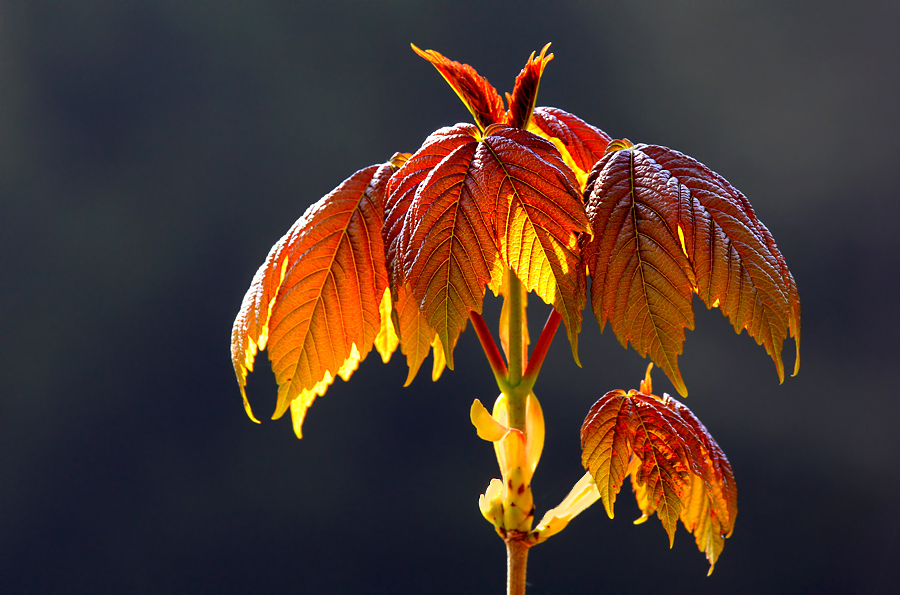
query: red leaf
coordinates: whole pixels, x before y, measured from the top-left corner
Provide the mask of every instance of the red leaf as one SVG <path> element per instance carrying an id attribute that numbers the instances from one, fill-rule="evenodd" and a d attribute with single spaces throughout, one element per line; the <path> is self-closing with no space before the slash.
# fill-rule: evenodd
<path id="1" fill-rule="evenodd" d="M 630 475 L 636 498 L 643 514 L 639 522 L 656 512 L 668 534 L 671 546 L 678 519 L 694 534 L 699 549 L 706 554 L 712 569 L 724 545 L 724 539 L 732 533 L 737 512 L 737 493 L 731 467 L 726 457 L 703 425 L 684 405 L 665 395 L 661 397 L 636 391 L 615 390 L 607 393 L 593 405 L 582 427 L 581 433 L 583 465 L 593 477 L 608 514 L 612 519 L 614 502 L 626 475 Z"/>
<path id="2" fill-rule="evenodd" d="M 678 220 L 684 235 L 685 249 L 696 275 L 698 294 L 708 307 L 718 306 L 729 319 L 738 333 L 744 328 L 760 344 L 764 346 L 775 363 L 780 381 L 784 379 L 784 368 L 781 357 L 782 345 L 788 333 L 795 338 L 797 348 L 794 375 L 799 369 L 800 305 L 796 284 L 768 229 L 760 222 L 746 197 L 723 178 L 698 161 L 675 150 L 653 145 L 638 145 L 635 149 L 645 153 L 676 177 L 690 194 L 682 193 Z"/>
<path id="3" fill-rule="evenodd" d="M 585 300 L 585 276 L 578 243 L 578 234 L 590 232 L 574 177 L 551 143 L 529 132 L 511 127 L 495 126 L 487 131 L 479 155 L 478 183 L 493 205 L 496 236 L 502 258 L 522 282 L 526 289 L 535 293 L 559 312 L 566 326 L 573 353 L 577 361 L 577 335 L 581 327 L 581 313 Z"/>
<path id="4" fill-rule="evenodd" d="M 453 367 L 452 354 L 459 334 L 468 322 L 469 311 L 481 312 L 486 283 L 498 286 L 501 276 L 500 258 L 492 230 L 494 211 L 485 198 L 476 175 L 478 164 L 475 158 L 481 144 L 476 138 L 481 135 L 474 126 L 463 124 L 436 132 L 395 176 L 390 188 L 403 192 L 415 185 L 415 195 L 405 217 L 398 246 L 401 250 L 394 255 L 403 268 L 402 280 L 410 283 L 411 290 L 428 323 L 437 333 L 445 352 L 448 366 Z M 426 179 L 416 180 L 427 171 Z M 392 194 L 387 202 L 395 202 Z"/>
<path id="5" fill-rule="evenodd" d="M 473 116 L 480 129 L 484 130 L 491 124 L 503 122 L 505 117 L 505 112 L 502 99 L 495 89 L 469 65 L 450 60 L 434 50 L 422 50 L 412 44 L 413 50 L 420 56 L 430 62 L 441 74 L 460 98 Z"/>
<path id="6" fill-rule="evenodd" d="M 588 183 L 588 213 L 595 234 L 592 241 L 583 240 L 583 249 L 592 279 L 592 305 L 602 328 L 608 318 L 622 345 L 631 342 L 641 355 L 648 355 L 665 371 L 681 395 L 687 394 L 676 362 L 683 348 L 684 328 L 694 328 L 691 293 L 696 291 L 708 307 L 720 307 L 738 332 L 744 329 L 765 348 L 775 363 L 781 381 L 785 373 L 780 355 L 786 335 L 795 337 L 799 349 L 800 305 L 796 285 L 770 233 L 755 215 L 747 199 L 720 176 L 692 158 L 662 146 L 632 145 L 627 141 L 615 141 L 609 148 L 610 153 L 596 164 Z"/>
<path id="7" fill-rule="evenodd" d="M 565 162 L 575 173 L 579 183 L 579 187 L 583 192 L 589 173 L 597 161 L 602 158 L 611 139 L 606 133 L 575 116 L 557 108 L 549 107 L 539 107 L 534 110 L 528 130 L 550 140 L 562 155 Z"/>
<path id="8" fill-rule="evenodd" d="M 527 128 L 534 108 L 541 78 L 544 68 L 553 58 L 553 54 L 546 55 L 550 45 L 549 42 L 541 51 L 540 55 L 535 59 L 534 51 L 516 79 L 513 94 L 507 94 L 507 101 L 509 108 L 505 119 L 506 123 L 514 127 Z"/>
<path id="9" fill-rule="evenodd" d="M 624 347 L 630 342 L 642 356 L 649 355 L 666 373 L 683 396 L 687 394 L 677 363 L 684 339 L 684 328 L 693 328 L 692 294 L 693 282 L 690 263 L 681 248 L 677 233 L 678 201 L 670 174 L 642 152 L 625 149 L 609 154 L 597 163 L 588 182 L 589 194 L 587 211 L 594 233 L 593 238 L 582 237 L 582 248 L 592 282 L 591 293 L 593 310 L 602 329 L 609 319 L 614 332 Z"/>

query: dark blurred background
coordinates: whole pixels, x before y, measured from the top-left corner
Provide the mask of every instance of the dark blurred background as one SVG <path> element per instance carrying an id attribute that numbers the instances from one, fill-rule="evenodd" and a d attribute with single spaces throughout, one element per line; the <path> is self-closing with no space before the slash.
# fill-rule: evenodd
<path id="1" fill-rule="evenodd" d="M 506 579 L 504 546 L 478 512 L 477 499 L 498 471 L 491 446 L 477 438 L 467 416 L 473 397 L 491 403 L 497 389 L 471 329 L 462 334 L 455 371 L 433 384 L 425 371 L 404 390 L 405 364 L 399 353 L 387 366 L 370 356 L 349 383 L 338 381 L 310 410 L 300 442 L 287 419 L 255 425 L 244 414 L 229 357 L 230 327 L 251 277 L 271 246 L 310 205 L 357 169 L 416 148 L 434 128 L 469 119 L 465 109 L 434 69 L 410 50 L 410 42 L 473 65 L 503 93 L 531 53 L 551 40 L 556 57 L 545 73 L 538 103 L 565 108 L 617 137 L 668 145 L 697 157 L 741 188 L 774 235 L 797 280 L 804 309 L 801 375 L 779 384 L 770 358 L 745 334 L 737 336 L 720 313 L 700 308 L 681 361 L 691 406 L 731 458 L 740 492 L 738 524 L 712 577 L 690 534 L 679 528 L 672 551 L 657 519 L 633 527 L 638 510 L 626 488 L 610 521 L 598 505 L 530 555 L 529 593 L 894 593 L 900 591 L 900 373 L 898 188 L 900 184 L 900 3 L 894 2 L 383 2 L 375 3 L 2 2 L 0 15 L 0 591 L 14 593 L 500 593 Z M 600 329 L 586 310 L 579 370 L 560 332 L 537 388 L 547 419 L 547 445 L 534 482 L 539 516 L 554 506 L 580 476 L 578 429 L 590 405 L 608 389 L 636 387 L 647 363 Z M 265 419 L 275 405 L 275 385 L 263 356 L 249 386 L 256 413 Z M 535 337 L 547 310 L 531 302 Z M 656 388 L 673 391 L 661 373 Z"/>

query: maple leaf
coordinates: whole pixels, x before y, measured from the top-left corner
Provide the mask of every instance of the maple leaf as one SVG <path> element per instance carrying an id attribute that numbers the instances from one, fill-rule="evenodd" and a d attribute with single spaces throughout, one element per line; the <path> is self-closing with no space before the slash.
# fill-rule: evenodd
<path id="1" fill-rule="evenodd" d="M 587 182 L 587 211 L 595 236 L 582 239 L 582 249 L 591 277 L 592 307 L 602 329 L 608 319 L 623 347 L 630 342 L 643 357 L 647 355 L 663 369 L 682 396 L 688 395 L 676 361 L 683 350 L 684 328 L 694 329 L 692 294 L 696 292 L 708 307 L 719 307 L 738 331 L 745 329 L 773 357 L 780 380 L 784 377 L 780 353 L 784 339 L 790 332 L 799 347 L 800 307 L 796 285 L 768 230 L 758 221 L 747 199 L 722 178 L 692 158 L 664 147 L 617 141 L 609 145 L 607 155 L 595 164 Z"/>
<path id="2" fill-rule="evenodd" d="M 678 519 L 694 536 L 698 547 L 710 562 L 710 574 L 723 548 L 725 539 L 731 535 L 737 513 L 737 493 L 731 466 L 724 454 L 703 425 L 687 407 L 666 395 L 660 397 L 643 391 L 650 391 L 650 363 L 642 390 L 616 390 L 608 392 L 592 406 L 581 429 L 582 461 L 585 468 L 592 475 L 607 513 L 612 519 L 615 501 L 626 476 L 630 476 L 634 492 L 643 516 L 635 522 L 641 523 L 654 513 L 659 517 L 668 535 L 671 548 Z"/>
<path id="3" fill-rule="evenodd" d="M 257 272 L 246 294 L 232 330 L 232 359 L 248 415 L 254 419 L 245 391 L 247 373 L 251 371 L 258 350 L 267 349 L 279 387 L 277 407 L 273 418 L 278 418 L 290 407 L 296 433 L 300 437 L 304 414 L 316 396 L 322 396 L 338 374 L 346 381 L 378 340 L 386 359 L 397 343 L 391 336 L 391 306 L 382 240 L 383 193 L 392 170 L 389 164 L 361 169 L 311 207 L 272 248 L 266 260 Z"/>

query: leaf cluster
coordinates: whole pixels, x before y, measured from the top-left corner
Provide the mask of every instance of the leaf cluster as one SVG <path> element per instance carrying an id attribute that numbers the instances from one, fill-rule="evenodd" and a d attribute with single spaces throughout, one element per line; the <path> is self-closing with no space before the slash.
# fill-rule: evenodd
<path id="1" fill-rule="evenodd" d="M 232 332 L 232 360 L 249 416 L 253 417 L 244 389 L 257 352 L 267 347 L 279 388 L 275 419 L 290 409 L 298 437 L 307 407 L 339 376 L 346 380 L 374 346 L 386 362 L 398 344 L 408 360 L 410 383 L 429 352 L 434 354 L 433 379 L 450 366 L 457 339 L 471 317 L 480 313 L 487 288 L 500 295 L 507 271 L 554 308 L 564 322 L 575 359 L 589 273 L 592 308 L 602 329 L 608 321 L 623 346 L 631 345 L 662 368 L 682 395 L 688 394 L 678 366 L 686 329 L 693 329 L 692 295 L 696 293 L 707 307 L 719 307 L 739 332 L 744 329 L 767 350 L 783 380 L 782 345 L 787 335 L 800 339 L 800 306 L 796 285 L 773 239 L 744 196 L 719 175 L 692 158 L 666 147 L 612 140 L 605 132 L 556 107 L 535 107 L 541 76 L 553 56 L 546 48 L 528 60 L 505 99 L 471 67 L 414 46 L 415 51 L 434 65 L 469 109 L 475 122 L 435 130 L 415 153 L 396 153 L 389 162 L 361 169 L 311 207 L 273 247 L 246 294 Z"/>

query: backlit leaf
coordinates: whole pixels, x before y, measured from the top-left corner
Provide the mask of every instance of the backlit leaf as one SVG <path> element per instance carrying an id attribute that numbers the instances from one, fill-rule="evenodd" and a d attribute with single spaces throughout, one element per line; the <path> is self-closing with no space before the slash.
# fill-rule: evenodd
<path id="1" fill-rule="evenodd" d="M 604 132 L 573 115 L 555 107 L 536 107 L 528 126 L 528 130 L 550 140 L 562 155 L 565 162 L 574 172 L 578 181 L 580 190 L 584 191 L 588 176 L 596 162 L 603 157 L 611 138 Z"/>
<path id="2" fill-rule="evenodd" d="M 726 457 L 706 429 L 684 405 L 665 395 L 661 397 L 636 391 L 615 390 L 606 394 L 592 406 L 581 431 L 583 465 L 593 477 L 608 514 L 612 519 L 614 503 L 625 477 L 630 476 L 636 499 L 643 515 L 637 522 L 641 522 L 654 513 L 660 518 L 672 544 L 678 519 L 694 535 L 698 548 L 705 554 L 711 565 L 710 572 L 722 550 L 725 538 L 731 535 L 737 513 L 737 493 L 731 467 Z"/>
<path id="3" fill-rule="evenodd" d="M 652 159 L 639 151 L 625 149 L 610 153 L 597 163 L 588 182 L 587 214 L 593 228 L 594 238 L 582 237 L 582 248 L 591 278 L 591 294 L 593 310 L 601 327 L 609 320 L 618 339 L 625 347 L 630 341 L 642 356 L 648 355 L 665 371 L 681 395 L 687 394 L 677 363 L 684 339 L 684 328 L 693 328 L 692 294 L 694 282 L 690 263 L 680 244 L 677 225 L 679 205 L 676 180 Z"/>
<path id="4" fill-rule="evenodd" d="M 406 355 L 409 372 L 405 383 L 406 387 L 413 381 L 423 361 L 428 354 L 437 339 L 435 331 L 429 326 L 416 301 L 408 285 L 401 285 L 397 291 L 398 295 L 394 310 L 395 316 L 395 325 L 401 340 L 401 350 Z M 435 349 L 435 371 L 433 375 L 439 376 L 443 365 L 443 356 L 439 341 Z"/>
<path id="5" fill-rule="evenodd" d="M 625 140 L 610 144 L 607 155 L 596 164 L 589 179 L 587 212 L 594 230 L 593 241 L 583 240 L 583 250 L 592 280 L 592 306 L 602 329 L 608 319 L 623 346 L 631 342 L 641 355 L 648 355 L 662 368 L 682 395 L 688 394 L 678 368 L 678 357 L 682 352 L 685 328 L 694 328 L 691 293 L 696 292 L 708 307 L 719 307 L 737 331 L 746 330 L 773 357 L 780 380 L 785 374 L 780 352 L 787 334 L 794 336 L 799 350 L 800 306 L 796 285 L 768 229 L 758 220 L 746 198 L 722 178 L 697 161 L 669 148 L 652 145 L 633 145 Z"/>
<path id="6" fill-rule="evenodd" d="M 469 110 L 481 130 L 485 129 L 491 124 L 503 122 L 505 117 L 505 112 L 502 99 L 495 89 L 469 65 L 450 60 L 434 50 L 422 50 L 412 44 L 413 51 L 433 65 L 450 85 Z"/>
<path id="7" fill-rule="evenodd" d="M 311 207 L 273 248 L 265 262 L 257 272 L 243 302 L 232 331 L 232 360 L 248 413 L 252 417 L 245 393 L 246 377 L 252 369 L 257 350 L 267 349 L 279 388 L 275 418 L 280 417 L 290 406 L 298 437 L 305 411 L 315 398 L 323 394 L 336 376 L 347 379 L 369 352 L 380 333 L 388 333 L 384 326 L 390 323 L 390 313 L 384 305 L 383 296 L 388 285 L 382 240 L 383 192 L 391 172 L 390 164 L 360 170 Z M 385 355 L 393 342 L 385 335 L 382 342 Z"/>
<path id="8" fill-rule="evenodd" d="M 476 156 L 483 148 L 477 138 L 481 135 L 473 125 L 461 124 L 434 134 L 447 155 L 429 170 L 426 178 L 419 183 L 404 222 L 400 240 L 403 251 L 396 256 L 404 270 L 402 279 L 409 282 L 413 294 L 428 323 L 437 333 L 443 347 L 448 367 L 453 368 L 453 351 L 459 334 L 468 322 L 469 311 L 481 312 L 486 284 L 499 285 L 502 272 L 500 257 L 492 231 L 494 212 L 483 191 L 477 173 L 479 162 Z M 421 161 L 417 152 L 395 176 L 396 187 L 401 190 L 407 186 L 403 176 L 421 174 L 414 166 Z M 430 160 L 435 141 L 422 147 Z M 409 237 L 408 245 L 403 246 L 404 237 Z"/>
<path id="9" fill-rule="evenodd" d="M 479 149 L 478 186 L 493 205 L 495 233 L 504 263 L 515 273 L 528 291 L 533 291 L 559 312 L 565 324 L 574 355 L 577 362 L 577 335 L 581 327 L 581 313 L 585 300 L 585 277 L 578 241 L 578 233 L 591 233 L 574 176 L 551 143 L 528 131 L 497 125 L 488 130 Z"/>
<path id="10" fill-rule="evenodd" d="M 546 66 L 553 58 L 553 54 L 546 54 L 550 44 L 546 44 L 536 59 L 533 52 L 525 66 L 517 77 L 512 94 L 507 94 L 507 102 L 509 106 L 505 121 L 512 126 L 527 129 L 535 104 L 541 77 Z"/>
<path id="11" fill-rule="evenodd" d="M 772 356 L 780 380 L 784 379 L 784 368 L 781 357 L 783 342 L 789 332 L 795 339 L 797 348 L 794 375 L 799 369 L 800 305 L 796 284 L 768 229 L 760 222 L 746 197 L 720 176 L 698 161 L 677 151 L 656 145 L 639 145 L 634 148 L 645 153 L 676 177 L 689 192 L 680 194 L 678 223 L 682 230 L 686 253 L 695 272 L 697 293 L 708 307 L 718 306 L 729 319 L 738 333 L 744 328 Z"/>

